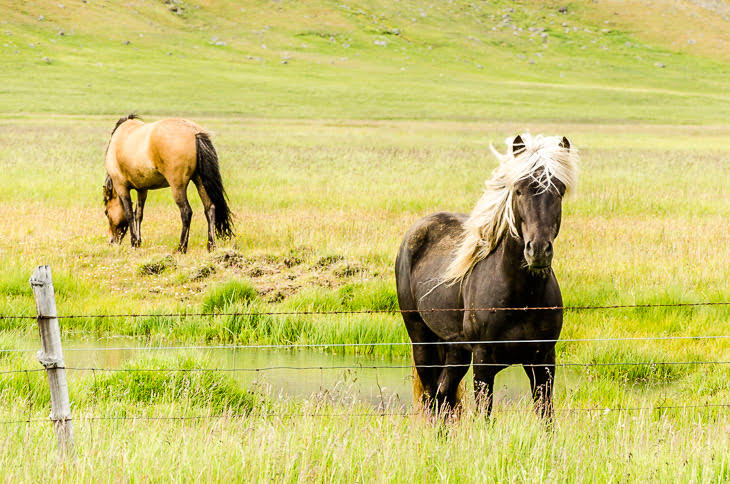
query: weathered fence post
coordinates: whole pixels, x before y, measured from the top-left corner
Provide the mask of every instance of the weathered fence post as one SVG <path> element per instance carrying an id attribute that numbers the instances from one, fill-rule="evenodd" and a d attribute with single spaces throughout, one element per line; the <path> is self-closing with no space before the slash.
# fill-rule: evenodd
<path id="1" fill-rule="evenodd" d="M 73 447 L 71 409 L 60 335 L 60 329 L 57 317 L 55 299 L 50 267 L 45 265 L 37 267 L 30 279 L 30 283 L 33 291 L 36 304 L 38 324 L 42 348 L 38 353 L 38 360 L 46 369 L 50 388 L 51 402 L 51 411 L 50 418 L 53 422 L 58 441 L 58 448 L 61 455 L 71 454 Z"/>

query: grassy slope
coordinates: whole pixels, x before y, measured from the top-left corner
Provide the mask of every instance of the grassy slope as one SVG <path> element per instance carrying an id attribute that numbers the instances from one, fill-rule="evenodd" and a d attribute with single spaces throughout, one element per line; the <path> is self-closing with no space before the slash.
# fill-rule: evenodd
<path id="1" fill-rule="evenodd" d="M 727 22 L 714 15 L 697 43 L 677 46 L 675 31 L 660 28 L 676 19 L 649 14 L 671 2 L 653 2 L 654 7 L 646 9 L 611 3 L 571 2 L 567 14 L 557 13 L 558 3 L 526 1 L 468 2 L 373 1 L 361 2 L 319 0 L 314 2 L 183 2 L 184 13 L 178 16 L 160 1 L 64 3 L 29 2 L 0 5 L 1 28 L 0 61 L 6 67 L 0 75 L 0 110 L 4 113 L 36 112 L 117 114 L 135 109 L 156 113 L 235 114 L 282 117 L 491 119 L 647 120 L 657 122 L 724 122 L 730 113 L 726 40 Z M 706 11 L 684 1 L 682 14 L 709 17 Z M 545 29 L 546 43 L 541 36 L 535 29 Z"/>

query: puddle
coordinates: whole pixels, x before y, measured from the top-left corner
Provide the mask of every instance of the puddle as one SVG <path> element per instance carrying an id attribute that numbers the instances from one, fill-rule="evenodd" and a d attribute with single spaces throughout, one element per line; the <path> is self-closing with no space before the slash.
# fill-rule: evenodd
<path id="1" fill-rule="evenodd" d="M 378 408 L 399 409 L 410 407 L 412 402 L 411 358 L 332 354 L 309 350 L 286 350 L 266 348 L 211 348 L 184 350 L 147 348 L 140 350 L 140 343 L 133 339 L 114 338 L 102 340 L 67 340 L 64 345 L 64 357 L 68 367 L 120 368 L 124 363 L 148 356 L 195 355 L 207 362 L 205 367 L 233 370 L 228 374 L 243 386 L 256 388 L 274 398 L 283 397 L 306 399 L 324 392 L 332 398 L 347 401 L 354 399 Z M 495 401 L 505 404 L 529 398 L 529 381 L 522 367 L 512 366 L 497 374 L 495 385 Z M 566 373 L 560 368 L 557 380 L 557 392 L 565 389 Z M 465 378 L 471 383 L 471 370 Z"/>

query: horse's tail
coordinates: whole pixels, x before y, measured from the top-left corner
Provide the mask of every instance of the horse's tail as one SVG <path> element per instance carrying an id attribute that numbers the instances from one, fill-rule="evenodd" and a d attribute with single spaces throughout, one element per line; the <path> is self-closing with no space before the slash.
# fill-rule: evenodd
<path id="1" fill-rule="evenodd" d="M 228 204 L 228 198 L 222 183 L 219 167 L 219 163 L 217 153 L 208 134 L 203 131 L 196 133 L 196 139 L 197 161 L 196 172 L 199 176 L 202 182 L 204 188 L 214 206 L 215 218 L 215 227 L 216 235 L 221 238 L 229 238 L 234 235 L 233 228 L 233 215 Z"/>
<path id="2" fill-rule="evenodd" d="M 415 362 L 412 360 L 413 365 L 411 368 L 412 377 L 413 399 L 413 403 L 415 407 L 422 405 L 425 393 L 425 390 L 418 374 L 417 370 L 415 366 Z"/>

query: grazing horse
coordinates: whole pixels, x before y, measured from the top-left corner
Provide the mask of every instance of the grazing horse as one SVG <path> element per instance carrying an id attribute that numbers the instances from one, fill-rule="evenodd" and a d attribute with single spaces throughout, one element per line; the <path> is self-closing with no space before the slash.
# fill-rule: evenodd
<path id="1" fill-rule="evenodd" d="M 151 123 L 144 123 L 134 113 L 118 120 L 112 132 L 105 159 L 107 176 L 103 187 L 105 210 L 109 223 L 110 243 L 120 243 L 129 228 L 132 247 L 139 247 L 141 243 L 140 230 L 148 190 L 169 187 L 181 214 L 182 230 L 177 250 L 184 254 L 187 249 L 192 210 L 187 198 L 187 188 L 191 179 L 196 187 L 203 204 L 208 224 L 208 251 L 216 249 L 214 235 L 227 239 L 233 235 L 232 213 L 229 208 L 219 169 L 218 157 L 209 135 L 204 129 L 191 121 L 182 119 L 165 119 Z M 137 207 L 133 208 L 130 192 L 133 188 L 137 193 Z"/>
<path id="2" fill-rule="evenodd" d="M 399 303 L 412 346 L 417 379 L 413 388 L 421 387 L 424 394 L 413 397 L 437 411 L 453 409 L 458 405 L 459 384 L 473 362 L 475 397 L 491 412 L 495 374 L 511 364 L 522 364 L 530 380 L 533 398 L 539 415 L 551 418 L 555 359 L 555 344 L 562 327 L 562 310 L 480 310 L 484 308 L 513 308 L 562 306 L 561 292 L 551 267 L 553 244 L 560 227 L 563 194 L 577 182 L 577 153 L 566 138 L 523 135 L 507 139 L 508 151 L 504 155 L 491 148 L 500 161 L 482 197 L 469 215 L 445 212 L 435 213 L 416 222 L 405 235 L 396 260 L 395 271 Z M 522 340 L 549 340 L 530 344 Z"/>

